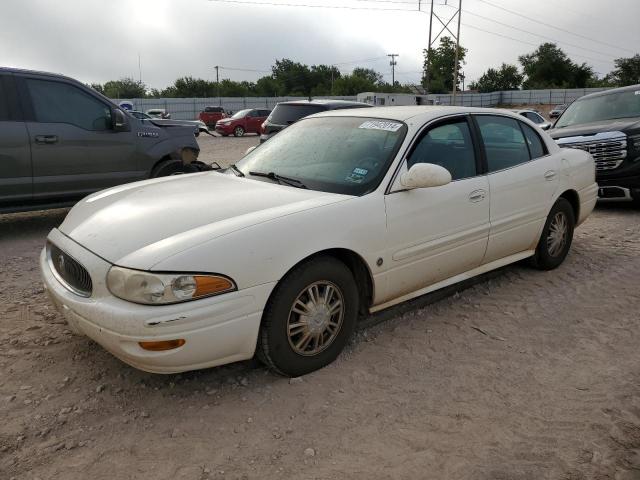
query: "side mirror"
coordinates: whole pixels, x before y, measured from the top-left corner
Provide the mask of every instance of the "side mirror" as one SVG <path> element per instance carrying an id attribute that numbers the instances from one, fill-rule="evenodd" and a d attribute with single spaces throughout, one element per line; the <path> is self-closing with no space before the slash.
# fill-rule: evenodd
<path id="1" fill-rule="evenodd" d="M 404 188 L 409 189 L 425 188 L 441 186 L 448 184 L 452 181 L 451 173 L 446 169 L 438 165 L 427 163 L 416 163 L 408 171 L 400 176 L 400 183 Z"/>
<path id="2" fill-rule="evenodd" d="M 129 125 L 125 113 L 121 110 L 116 108 L 112 110 L 112 127 L 115 132 L 129 131 Z"/>
<path id="3" fill-rule="evenodd" d="M 540 128 L 545 131 L 549 130 L 551 128 L 552 124 L 548 122 L 547 122 L 540 124 Z"/>

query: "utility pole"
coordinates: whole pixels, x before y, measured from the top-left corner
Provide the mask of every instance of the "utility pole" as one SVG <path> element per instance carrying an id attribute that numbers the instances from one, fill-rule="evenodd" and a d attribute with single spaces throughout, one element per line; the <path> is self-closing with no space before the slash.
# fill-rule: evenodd
<path id="1" fill-rule="evenodd" d="M 214 67 L 216 71 L 216 80 L 217 94 L 219 102 L 219 106 L 221 106 L 220 88 L 219 79 L 219 66 L 217 65 Z"/>
<path id="2" fill-rule="evenodd" d="M 455 106 L 456 99 L 456 95 L 458 79 L 458 65 L 459 57 L 460 35 L 461 20 L 462 8 L 462 0 L 459 0 L 459 6 L 457 15 L 458 17 L 458 22 L 456 40 L 455 60 L 454 64 L 453 85 L 453 93 L 452 102 Z"/>
<path id="3" fill-rule="evenodd" d="M 455 100 L 455 88 L 457 84 L 457 78 L 458 52 L 460 43 L 461 9 L 462 0 L 457 0 L 458 6 L 454 14 L 450 17 L 438 13 L 434 8 L 435 1 L 431 2 L 429 26 L 429 36 L 427 48 L 427 56 L 425 64 L 425 87 L 427 95 L 430 90 L 431 74 L 432 48 L 446 31 L 453 38 L 456 44 L 455 61 L 453 75 L 455 79 L 453 91 L 454 96 L 453 100 Z M 439 32 L 433 35 L 433 27 L 434 19 L 438 21 L 442 27 Z M 458 23 L 457 28 L 457 34 L 452 31 L 453 26 L 449 27 L 456 18 Z M 455 8 L 455 5 L 448 4 L 448 0 L 445 5 Z"/>
<path id="4" fill-rule="evenodd" d="M 399 54 L 389 54 L 386 56 L 391 57 L 390 65 L 392 68 L 392 87 L 395 87 L 395 67 L 397 64 L 396 60 L 395 62 L 395 57 L 399 57 Z"/>

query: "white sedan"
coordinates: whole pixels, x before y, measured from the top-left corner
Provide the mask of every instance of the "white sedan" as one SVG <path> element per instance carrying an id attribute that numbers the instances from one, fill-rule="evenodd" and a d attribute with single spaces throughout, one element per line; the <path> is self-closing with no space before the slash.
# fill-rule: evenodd
<path id="1" fill-rule="evenodd" d="M 570 249 L 574 228 L 586 219 L 596 203 L 597 189 L 593 158 L 582 150 L 562 149 L 524 117 L 503 111 L 452 107 L 390 107 L 333 111 L 311 116 L 290 126 L 225 171 L 167 177 L 119 186 L 91 195 L 75 205 L 59 228 L 52 230 L 41 256 L 42 275 L 51 298 L 74 330 L 88 336 L 128 364 L 148 372 L 169 373 L 209 367 L 250 358 L 256 355 L 276 372 L 295 377 L 332 363 L 349 339 L 359 317 L 525 258 L 541 270 L 560 266 Z"/>

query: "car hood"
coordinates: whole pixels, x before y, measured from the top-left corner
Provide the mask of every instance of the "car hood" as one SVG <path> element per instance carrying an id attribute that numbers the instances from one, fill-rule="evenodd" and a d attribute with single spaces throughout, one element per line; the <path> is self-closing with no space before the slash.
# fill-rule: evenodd
<path id="1" fill-rule="evenodd" d="M 205 242 L 227 234 L 284 216 L 353 198 L 348 196 L 302 189 L 215 172 L 202 173 L 167 177 L 124 185 L 99 192 L 84 199 L 71 210 L 59 229 L 66 235 L 89 250 L 112 263 L 132 268 L 147 269 L 170 256 Z"/>
<path id="2" fill-rule="evenodd" d="M 630 128 L 640 127 L 640 117 L 635 117 L 633 118 L 617 119 L 570 126 L 562 128 L 555 128 L 548 131 L 549 135 L 554 139 L 577 136 L 592 135 L 602 132 L 619 131 L 624 131 Z"/>

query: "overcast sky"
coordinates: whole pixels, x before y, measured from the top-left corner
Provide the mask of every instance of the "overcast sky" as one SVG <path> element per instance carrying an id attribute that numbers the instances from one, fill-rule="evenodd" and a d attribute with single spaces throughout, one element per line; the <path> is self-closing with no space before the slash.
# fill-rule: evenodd
<path id="1" fill-rule="evenodd" d="M 403 82 L 418 82 L 428 35 L 428 14 L 417 12 L 418 0 L 238 0 L 249 3 L 226 3 L 215 0 L 3 0 L 0 21 L 0 65 L 60 72 L 87 82 L 102 82 L 127 76 L 139 78 L 138 59 L 140 55 L 142 80 L 150 87 L 163 88 L 182 75 L 215 79 L 214 65 L 222 65 L 221 77 L 237 80 L 255 80 L 265 73 L 231 70 L 227 68 L 268 70 L 275 59 L 288 58 L 307 64 L 339 64 L 341 71 L 348 72 L 355 66 L 371 67 L 391 78 L 388 53 L 398 53 L 397 79 Z M 468 81 L 475 79 L 491 66 L 499 66 L 501 62 L 516 63 L 518 55 L 533 51 L 540 43 L 553 39 L 578 63 L 586 62 L 603 76 L 613 68 L 613 58 L 631 56 L 640 50 L 640 0 L 463 0 L 461 42 L 469 50 L 464 71 Z M 436 4 L 449 3 L 435 8 L 442 17 L 451 17 L 459 0 L 434 0 Z M 316 8 L 266 5 L 269 3 L 305 4 L 352 8 Z M 564 30 L 549 27 L 498 8 L 490 3 Z M 423 10 L 429 11 L 429 0 L 421 0 Z M 367 62 L 349 63 L 364 58 Z"/>

